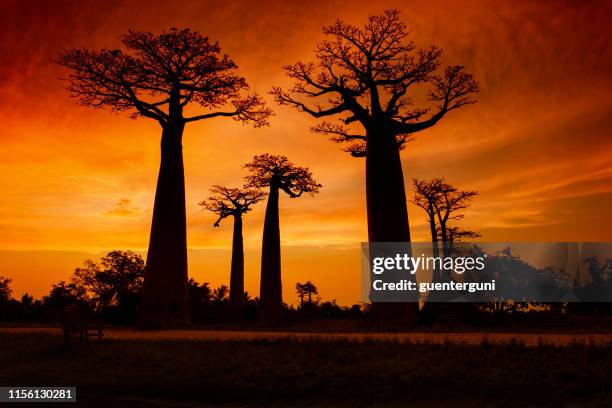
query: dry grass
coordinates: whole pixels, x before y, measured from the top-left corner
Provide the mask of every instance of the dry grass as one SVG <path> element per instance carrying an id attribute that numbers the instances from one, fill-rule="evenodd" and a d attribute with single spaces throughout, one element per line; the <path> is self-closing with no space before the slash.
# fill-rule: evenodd
<path id="1" fill-rule="evenodd" d="M 198 404 L 247 406 L 333 406 L 341 403 L 356 406 L 452 405 L 457 406 L 575 405 L 610 406 L 612 402 L 612 345 L 600 346 L 575 343 L 562 347 L 543 345 L 527 347 L 519 342 L 502 345 L 485 342 L 478 345 L 464 345 L 452 343 L 416 343 L 364 338 L 359 341 L 313 337 L 239 340 L 107 340 L 98 344 L 64 345 L 60 336 L 49 334 L 0 334 L 0 383 L 4 385 L 76 385 L 79 402 L 94 406 L 119 406 L 160 405 L 194 406 Z"/>

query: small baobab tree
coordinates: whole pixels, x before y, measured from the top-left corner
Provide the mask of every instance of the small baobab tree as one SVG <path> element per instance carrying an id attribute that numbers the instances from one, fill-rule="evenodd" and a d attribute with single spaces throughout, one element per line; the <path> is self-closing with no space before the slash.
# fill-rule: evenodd
<path id="1" fill-rule="evenodd" d="M 291 198 L 296 198 L 305 193 L 316 194 L 322 186 L 315 181 L 309 168 L 296 166 L 284 156 L 280 155 L 263 154 L 254 157 L 252 161 L 244 166 L 251 173 L 246 178 L 246 186 L 250 188 L 269 188 L 268 199 L 266 209 L 262 242 L 260 295 L 260 319 L 262 323 L 271 324 L 278 322 L 282 309 L 281 257 L 280 246 L 279 207 L 279 192 L 283 191 Z"/>
<path id="2" fill-rule="evenodd" d="M 318 290 L 314 284 L 310 281 L 308 281 L 304 283 L 296 283 L 296 292 L 300 300 L 300 306 L 304 306 L 304 299 L 307 298 L 307 302 L 312 305 L 312 296 L 318 294 Z"/>
<path id="3" fill-rule="evenodd" d="M 458 211 L 468 207 L 473 199 L 479 194 L 475 191 L 462 191 L 451 185 L 442 178 L 434 178 L 430 180 L 413 179 L 414 191 L 413 203 L 421 208 L 426 212 L 433 245 L 433 256 L 439 256 L 439 246 L 438 242 L 442 242 L 444 256 L 451 256 L 453 249 L 453 243 L 468 238 L 477 238 L 481 235 L 474 231 L 448 225 L 449 220 L 459 221 L 465 216 Z M 433 281 L 445 281 L 451 278 L 440 270 L 434 270 Z"/>
<path id="4" fill-rule="evenodd" d="M 477 191 L 465 190 L 467 191 L 460 190 L 448 183 L 442 178 L 436 178 L 429 180 L 424 180 L 414 179 L 413 181 L 415 192 L 412 202 L 426 211 L 431 232 L 432 242 L 452 242 L 467 238 L 474 238 L 480 235 L 472 230 L 465 230 L 458 227 L 450 227 L 448 224 L 449 220 L 454 221 L 461 220 L 464 216 L 460 211 L 468 207 L 474 198 L 478 195 Z"/>
<path id="5" fill-rule="evenodd" d="M 340 119 L 336 122 L 322 121 L 312 128 L 314 132 L 330 136 L 332 141 L 346 144 L 345 150 L 355 157 L 365 157 L 368 234 L 370 242 L 410 242 L 410 236 L 406 199 L 400 152 L 412 136 L 437 124 L 447 113 L 474 102 L 472 96 L 478 89 L 476 81 L 459 65 L 449 66 L 439 72 L 442 51 L 436 47 L 417 50 L 406 24 L 402 21 L 398 10 L 387 10 L 381 15 L 370 15 L 365 25 L 361 27 L 338 20 L 334 24 L 322 27 L 326 38 L 317 45 L 315 53 L 316 62 L 300 62 L 283 67 L 288 76 L 296 81 L 292 89 L 273 88 L 272 93 L 279 104 L 293 107 L 316 118 L 336 116 Z M 414 321 L 419 304 L 380 304 L 381 315 L 408 314 L 405 318 Z M 417 108 L 413 97 L 426 94 L 428 101 Z M 428 87 L 428 92 L 413 91 L 423 86 Z"/>
<path id="6" fill-rule="evenodd" d="M 130 30 L 119 38 L 124 48 L 111 50 L 68 49 L 60 53 L 56 62 L 71 71 L 66 79 L 68 90 L 81 104 L 95 109 L 107 108 L 114 112 L 126 112 L 133 118 L 150 118 L 161 126 L 161 160 L 156 189 L 141 308 L 141 320 L 143 324 L 185 323 L 188 319 L 187 304 L 187 256 L 184 172 L 182 149 L 183 130 L 188 123 L 219 117 L 229 117 L 237 121 L 257 127 L 266 125 L 271 112 L 257 94 L 247 94 L 248 88 L 246 80 L 236 73 L 237 66 L 228 56 L 222 54 L 219 45 L 198 32 L 187 29 L 172 29 L 158 34 Z M 200 107 L 202 111 L 189 116 L 185 112 L 188 106 Z"/>
<path id="7" fill-rule="evenodd" d="M 233 233 L 229 296 L 230 300 L 230 306 L 233 311 L 237 311 L 241 309 L 244 301 L 244 270 L 243 227 L 243 215 L 251 210 L 252 206 L 263 199 L 265 195 L 262 191 L 255 189 L 228 188 L 223 186 L 215 185 L 210 190 L 212 194 L 208 199 L 201 202 L 200 205 L 219 216 L 214 224 L 215 228 L 219 226 L 221 221 L 226 218 L 231 216 L 233 219 Z"/>
<path id="8" fill-rule="evenodd" d="M 413 182 L 415 190 L 412 202 L 413 203 L 424 210 L 427 215 L 427 221 L 429 226 L 432 242 L 437 243 L 439 234 L 437 230 L 436 217 L 437 219 L 436 205 L 440 200 L 440 186 L 443 180 L 435 178 L 430 181 L 424 180 L 413 179 Z"/>

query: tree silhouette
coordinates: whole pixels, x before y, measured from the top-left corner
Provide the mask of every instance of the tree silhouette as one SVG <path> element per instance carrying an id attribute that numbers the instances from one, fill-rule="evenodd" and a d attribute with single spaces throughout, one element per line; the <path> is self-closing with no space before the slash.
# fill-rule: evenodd
<path id="1" fill-rule="evenodd" d="M 310 281 L 303 283 L 296 283 L 296 292 L 300 300 L 300 306 L 303 306 L 304 302 L 304 298 L 307 297 L 308 299 L 308 303 L 311 304 L 312 302 L 312 295 L 318 294 L 318 290 L 314 284 Z"/>
<path id="2" fill-rule="evenodd" d="M 90 260 L 84 262 L 83 266 L 75 269 L 71 281 L 76 287 L 84 289 L 86 293 L 96 304 L 98 310 L 103 311 L 111 305 L 125 306 L 124 303 L 129 302 L 138 295 L 142 288 L 145 265 L 141 256 L 131 251 L 123 251 L 115 250 L 106 254 L 98 263 Z"/>
<path id="3" fill-rule="evenodd" d="M 236 73 L 236 64 L 226 55 L 221 54 L 219 45 L 198 32 L 187 29 L 179 30 L 174 28 L 156 35 L 149 32 L 129 31 L 120 37 L 125 50 L 107 50 L 69 49 L 60 53 L 56 62 L 70 70 L 67 80 L 69 91 L 81 104 L 95 109 L 107 108 L 115 112 L 127 112 L 132 118 L 145 117 L 155 120 L 162 127 L 161 148 L 161 162 L 159 170 L 147 259 L 141 319 L 143 324 L 185 323 L 188 319 L 187 304 L 187 264 L 184 173 L 182 150 L 182 137 L 186 123 L 218 117 L 230 117 L 237 121 L 257 127 L 265 125 L 271 112 L 257 94 L 244 94 L 248 89 L 247 81 Z M 195 105 L 205 109 L 202 113 L 187 117 L 183 110 L 189 105 Z"/>
<path id="4" fill-rule="evenodd" d="M 61 311 L 65 309 L 69 306 L 77 303 L 82 304 L 86 304 L 86 292 L 83 287 L 79 287 L 73 283 L 67 283 L 63 280 L 58 283 L 52 285 L 52 288 L 49 294 L 43 298 L 43 304 L 49 309 Z"/>
<path id="5" fill-rule="evenodd" d="M 433 244 L 432 255 L 437 258 L 440 254 L 439 241 L 443 242 L 442 249 L 444 257 L 453 255 L 454 248 L 453 244 L 466 238 L 475 238 L 480 237 L 480 233 L 447 224 L 449 220 L 461 220 L 464 215 L 458 212 L 468 207 L 474 197 L 479 194 L 475 191 L 461 191 L 448 183 L 442 178 L 434 178 L 430 180 L 413 179 L 415 191 L 412 202 L 421 208 L 426 212 Z M 446 298 L 447 294 L 434 293 L 429 295 L 429 301 L 425 303 L 423 310 L 433 314 L 442 313 L 462 315 L 467 311 L 464 304 L 444 304 L 440 298 Z M 436 267 L 432 272 L 432 282 L 442 282 L 452 280 L 449 273 Z M 434 297 L 438 298 L 438 303 L 434 302 Z"/>
<path id="6" fill-rule="evenodd" d="M 464 239 L 470 239 L 477 238 L 481 237 L 481 234 L 475 231 L 471 230 L 463 229 L 459 227 L 454 226 L 452 227 L 447 227 L 448 242 L 452 243 L 455 242 L 460 242 Z"/>
<path id="7" fill-rule="evenodd" d="M 427 212 L 427 219 L 430 229 L 431 239 L 434 243 L 438 241 L 438 233 L 436 223 L 436 208 L 433 204 L 440 199 L 439 194 L 441 179 L 433 179 L 430 181 L 413 179 L 413 182 L 415 189 L 414 197 L 412 202 Z"/>
<path id="8" fill-rule="evenodd" d="M 228 293 L 228 289 L 226 285 L 222 285 L 217 288 L 213 290 L 211 300 L 214 304 L 219 305 L 223 305 L 227 300 Z"/>
<path id="9" fill-rule="evenodd" d="M 11 299 L 12 289 L 11 290 L 10 284 L 12 280 L 8 278 L 0 276 L 0 303 L 7 302 Z"/>
<path id="10" fill-rule="evenodd" d="M 264 193 L 255 189 L 245 189 L 231 188 L 215 185 L 210 190 L 212 194 L 207 200 L 201 202 L 200 205 L 219 216 L 213 226 L 218 227 L 220 223 L 223 219 L 232 216 L 234 221 L 233 230 L 232 253 L 230 279 L 230 306 L 234 311 L 238 310 L 242 307 L 244 299 L 244 257 L 242 227 L 242 215 L 251 210 L 252 206 L 263 199 Z"/>
<path id="11" fill-rule="evenodd" d="M 252 161 L 244 166 L 251 174 L 246 177 L 246 187 L 255 188 L 269 188 L 264 225 L 262 244 L 261 275 L 260 290 L 261 322 L 267 324 L 277 323 L 282 311 L 281 254 L 280 249 L 279 209 L 279 190 L 283 191 L 292 198 L 296 198 L 305 193 L 316 194 L 322 186 L 316 182 L 308 168 L 295 166 L 284 156 L 278 155 L 263 154 L 254 157 Z"/>
<path id="12" fill-rule="evenodd" d="M 432 242 L 442 241 L 447 242 L 459 241 L 465 238 L 474 238 L 481 235 L 473 231 L 448 226 L 448 220 L 460 220 L 465 216 L 458 211 L 468 207 L 473 199 L 479 194 L 475 191 L 462 191 L 451 185 L 442 178 L 435 178 L 431 180 L 425 180 L 413 179 L 413 183 L 415 188 L 415 194 L 412 202 L 426 211 L 431 232 Z"/>
<path id="13" fill-rule="evenodd" d="M 317 118 L 340 115 L 339 122 L 322 122 L 312 128 L 315 132 L 330 136 L 332 141 L 349 144 L 344 150 L 356 157 L 366 157 L 366 186 L 369 242 L 409 242 L 410 238 L 404 182 L 401 163 L 400 151 L 414 134 L 433 126 L 449 112 L 475 102 L 470 96 L 478 90 L 476 81 L 458 65 L 448 67 L 439 74 L 441 51 L 438 47 L 417 50 L 405 23 L 401 21 L 399 10 L 387 10 L 381 15 L 370 15 L 365 26 L 360 27 L 337 20 L 333 25 L 322 27 L 327 39 L 318 43 L 316 50 L 316 63 L 298 63 L 284 67 L 288 76 L 297 82 L 289 92 L 277 87 L 272 90 L 278 104 L 292 106 Z M 417 85 L 429 85 L 428 102 L 437 106 L 431 115 L 432 106 L 415 107 L 410 94 Z M 386 304 L 379 306 L 387 310 L 383 315 L 402 313 L 409 314 L 408 319 L 413 320 L 418 310 L 418 303 L 398 305 Z M 314 104 L 309 106 L 301 97 L 312 99 Z"/>

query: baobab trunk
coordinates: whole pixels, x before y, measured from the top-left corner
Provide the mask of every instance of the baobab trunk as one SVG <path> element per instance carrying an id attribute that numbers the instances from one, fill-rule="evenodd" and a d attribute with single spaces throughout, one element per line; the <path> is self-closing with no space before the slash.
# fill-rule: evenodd
<path id="1" fill-rule="evenodd" d="M 235 214 L 234 219 L 232 252 L 230 281 L 230 306 L 233 312 L 239 312 L 243 304 L 244 296 L 244 255 L 243 246 L 242 223 L 242 218 L 241 214 Z"/>
<path id="2" fill-rule="evenodd" d="M 437 243 L 438 240 L 436 227 L 435 222 L 435 213 L 433 207 L 434 206 L 430 203 L 428 206 L 428 211 L 430 230 L 432 241 L 432 243 Z"/>
<path id="3" fill-rule="evenodd" d="M 161 160 L 157 184 L 149 245 L 147 256 L 140 319 L 142 325 L 157 327 L 171 325 L 181 325 L 189 322 L 187 288 L 187 254 L 184 170 L 182 152 L 182 138 L 184 123 L 167 123 L 163 128 L 161 144 Z"/>
<path id="4" fill-rule="evenodd" d="M 280 247 L 279 208 L 279 190 L 278 183 L 273 179 L 270 184 L 270 192 L 268 198 L 265 217 L 262 244 L 261 273 L 260 290 L 260 323 L 265 324 L 274 324 L 279 322 L 282 312 L 281 258 Z"/>
<path id="5" fill-rule="evenodd" d="M 383 128 L 368 130 L 367 138 L 366 171 L 366 193 L 369 242 L 410 242 L 410 234 L 403 174 L 399 148 L 393 135 Z M 416 323 L 418 311 L 418 302 L 375 302 L 374 307 L 375 313 L 380 322 L 405 325 L 412 325 Z"/>

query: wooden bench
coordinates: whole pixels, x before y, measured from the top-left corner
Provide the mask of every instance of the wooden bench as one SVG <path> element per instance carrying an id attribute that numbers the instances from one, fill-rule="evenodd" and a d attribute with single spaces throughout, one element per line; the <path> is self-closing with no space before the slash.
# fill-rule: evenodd
<path id="1" fill-rule="evenodd" d="M 75 334 L 79 334 L 79 342 L 83 343 L 87 343 L 90 337 L 96 337 L 99 342 L 104 335 L 103 328 L 98 325 L 92 325 L 88 323 L 83 325 L 75 326 L 64 325 L 63 330 L 66 344 L 70 342 L 71 335 Z"/>
<path id="2" fill-rule="evenodd" d="M 69 343 L 72 335 L 77 334 L 79 335 L 79 340 L 81 343 L 88 342 L 90 337 L 96 337 L 99 342 L 104 335 L 103 328 L 100 321 L 87 319 L 82 311 L 75 307 L 69 307 L 64 312 L 62 319 L 62 325 L 65 341 L 67 343 Z"/>

